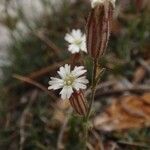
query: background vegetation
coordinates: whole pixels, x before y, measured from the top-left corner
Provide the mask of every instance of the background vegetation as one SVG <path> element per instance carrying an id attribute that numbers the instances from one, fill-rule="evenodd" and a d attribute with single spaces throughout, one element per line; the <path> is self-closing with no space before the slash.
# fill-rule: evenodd
<path id="1" fill-rule="evenodd" d="M 21 7 L 17 7 L 17 15 L 11 15 L 10 8 L 10 1 L 8 0 L 5 6 L 5 15 L 1 17 L 1 23 L 6 26 L 9 30 L 11 42 L 7 50 L 8 54 L 7 59 L 9 63 L 5 63 L 1 66 L 2 74 L 0 82 L 0 149 L 3 150 L 49 150 L 58 149 L 75 150 L 82 149 L 82 131 L 84 127 L 82 123 L 82 119 L 75 114 L 71 114 L 71 111 L 68 102 L 60 102 L 58 93 L 50 93 L 53 91 L 47 91 L 49 77 L 55 75 L 56 70 L 65 63 L 70 61 L 70 54 L 67 50 L 67 46 L 64 40 L 64 35 L 74 28 L 80 28 L 85 33 L 85 27 L 86 19 L 90 10 L 90 3 L 85 0 L 81 0 L 69 2 L 66 0 L 54 4 L 52 1 L 41 1 L 45 11 L 38 16 L 28 18 Z M 101 65 L 107 68 L 105 73 L 101 82 L 102 88 L 97 92 L 95 108 L 98 113 L 103 111 L 108 104 L 115 98 L 119 99 L 120 96 L 134 94 L 138 96 L 144 94 L 147 90 L 126 91 L 121 89 L 139 87 L 150 89 L 150 24 L 149 1 L 143 1 L 121 0 L 117 2 L 110 41 L 106 57 L 100 60 Z M 122 131 L 104 132 L 100 133 L 100 131 L 96 129 L 90 132 L 90 137 L 88 145 L 88 149 L 98 149 L 100 134 L 106 150 L 114 149 L 133 150 L 141 150 L 150 149 L 150 131 L 148 127 L 143 126 L 140 128 L 134 128 Z M 91 79 L 89 58 L 85 56 L 86 63 L 85 64 L 89 71 L 88 78 Z M 18 22 L 22 24 L 23 28 L 18 28 Z M 104 84 L 110 84 L 111 86 L 107 87 L 103 87 Z M 111 82 L 115 82 L 112 87 Z M 115 90 L 123 90 L 120 92 Z"/>

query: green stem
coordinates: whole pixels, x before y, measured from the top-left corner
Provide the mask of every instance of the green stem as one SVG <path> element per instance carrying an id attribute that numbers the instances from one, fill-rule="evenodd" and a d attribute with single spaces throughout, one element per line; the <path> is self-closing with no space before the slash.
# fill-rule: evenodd
<path id="1" fill-rule="evenodd" d="M 92 90 L 91 96 L 91 100 L 89 106 L 88 112 L 87 115 L 87 119 L 86 117 L 87 121 L 88 121 L 91 114 L 91 112 L 94 100 L 96 89 L 96 82 L 95 84 L 96 80 L 96 75 L 98 63 L 97 59 L 93 60 L 93 66 L 92 79 L 91 91 Z"/>
<path id="2" fill-rule="evenodd" d="M 84 133 L 85 138 L 84 143 L 84 149 L 86 150 L 86 145 L 88 137 L 88 121 L 90 117 L 91 113 L 94 100 L 96 89 L 96 82 L 95 84 L 96 80 L 96 75 L 98 63 L 98 60 L 96 59 L 94 60 L 93 61 L 93 66 L 92 77 L 91 92 L 92 90 L 91 95 L 91 100 L 89 105 L 87 114 L 85 118 L 85 126 L 84 130 L 85 128 Z"/>

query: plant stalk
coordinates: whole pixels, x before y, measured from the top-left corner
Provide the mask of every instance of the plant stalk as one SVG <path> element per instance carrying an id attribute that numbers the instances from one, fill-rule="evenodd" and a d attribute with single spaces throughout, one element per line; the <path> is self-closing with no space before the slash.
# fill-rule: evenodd
<path id="1" fill-rule="evenodd" d="M 92 90 L 91 95 L 91 100 L 89 105 L 87 114 L 85 118 L 85 126 L 84 133 L 85 139 L 84 144 L 85 142 L 84 146 L 84 150 L 86 150 L 86 145 L 88 137 L 88 127 L 89 129 L 88 123 L 91 113 L 94 100 L 96 89 L 96 82 L 95 84 L 96 80 L 96 76 L 98 64 L 98 60 L 96 59 L 93 60 L 93 66 L 92 77 L 91 92 Z"/>
<path id="2" fill-rule="evenodd" d="M 96 90 L 96 82 L 95 84 L 96 80 L 96 77 L 98 64 L 98 60 L 96 59 L 94 59 L 93 62 L 93 68 L 92 75 L 92 79 L 91 92 L 92 90 L 91 96 L 91 100 L 89 105 L 88 112 L 86 117 L 87 121 L 88 121 L 91 114 L 93 104 Z"/>

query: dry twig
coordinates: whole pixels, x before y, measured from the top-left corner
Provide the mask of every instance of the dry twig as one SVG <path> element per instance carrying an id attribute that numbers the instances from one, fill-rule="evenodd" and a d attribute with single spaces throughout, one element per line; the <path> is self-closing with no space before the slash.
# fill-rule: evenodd
<path id="1" fill-rule="evenodd" d="M 37 87 L 48 94 L 53 100 L 56 100 L 57 98 L 52 92 L 48 91 L 48 89 L 41 84 L 27 77 L 22 76 L 18 75 L 13 75 L 13 77 L 24 82 L 28 83 Z"/>
<path id="2" fill-rule="evenodd" d="M 53 52 L 58 59 L 60 56 L 60 52 L 63 50 L 59 50 L 61 49 L 57 47 L 51 40 L 46 37 L 42 31 L 40 31 L 37 33 L 33 32 L 33 34 L 46 44 Z"/>
<path id="3" fill-rule="evenodd" d="M 137 60 L 139 61 L 138 62 L 150 73 L 150 65 L 141 58 Z"/>
<path id="4" fill-rule="evenodd" d="M 118 95 L 122 94 L 126 92 L 136 93 L 141 94 L 147 92 L 149 92 L 150 91 L 150 87 L 149 86 L 145 86 L 139 85 L 140 86 L 137 85 L 136 87 L 128 88 L 111 90 L 100 92 L 98 92 L 99 88 L 98 90 L 97 88 L 96 97 L 105 96 Z"/>
<path id="5" fill-rule="evenodd" d="M 24 110 L 21 116 L 20 121 L 20 125 L 19 123 L 20 129 L 20 148 L 18 149 L 23 150 L 25 139 L 26 141 L 26 136 L 25 127 L 27 115 L 29 114 L 31 107 L 35 101 L 38 94 L 38 91 L 36 90 L 35 89 L 32 93 L 30 100 L 28 104 Z"/>
<path id="6" fill-rule="evenodd" d="M 68 59 L 63 61 L 62 61 L 49 66 L 43 68 L 28 75 L 28 78 L 36 79 L 42 76 L 46 75 L 51 72 L 63 65 L 70 62 L 70 59 Z"/>
<path id="7" fill-rule="evenodd" d="M 150 150 L 150 146 L 145 145 L 147 144 L 139 143 L 140 142 L 137 143 L 133 142 L 121 141 L 116 142 L 119 144 L 131 146 L 145 148 L 149 148 Z"/>
<path id="8" fill-rule="evenodd" d="M 62 126 L 58 137 L 57 144 L 57 150 L 63 149 L 64 147 L 62 141 L 63 143 L 63 136 L 67 126 L 70 116 L 71 113 L 72 115 L 72 109 L 69 109 L 68 111 L 68 115 L 64 121 L 63 125 Z"/>

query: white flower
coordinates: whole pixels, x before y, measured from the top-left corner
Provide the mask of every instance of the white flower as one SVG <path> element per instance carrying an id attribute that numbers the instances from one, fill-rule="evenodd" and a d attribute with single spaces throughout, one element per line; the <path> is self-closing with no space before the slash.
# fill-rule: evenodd
<path id="1" fill-rule="evenodd" d="M 60 91 L 61 97 L 64 101 L 64 99 L 69 99 L 74 91 L 73 90 L 79 91 L 81 89 L 85 89 L 87 88 L 86 83 L 87 85 L 88 81 L 85 76 L 82 76 L 86 71 L 83 66 L 77 66 L 79 67 L 75 66 L 72 72 L 71 70 L 71 66 L 67 64 L 66 63 L 64 67 L 60 67 L 59 71 L 57 71 L 60 77 L 60 78 L 51 77 L 49 83 L 50 86 L 48 88 L 49 90 L 53 89 L 54 90 L 61 89 L 62 87 L 61 93 Z"/>
<path id="2" fill-rule="evenodd" d="M 65 39 L 69 44 L 68 49 L 70 52 L 74 54 L 75 53 L 79 53 L 80 50 L 86 52 L 87 52 L 86 45 L 86 38 L 85 34 L 82 34 L 81 30 L 77 29 L 76 31 L 74 28 L 70 34 L 68 33 L 66 34 Z"/>
<path id="3" fill-rule="evenodd" d="M 115 4 L 116 0 L 91 0 L 91 4 L 92 8 L 94 8 L 98 5 L 100 4 L 104 4 L 104 2 L 109 1 L 111 3 L 112 3 L 113 6 L 115 6 Z"/>

